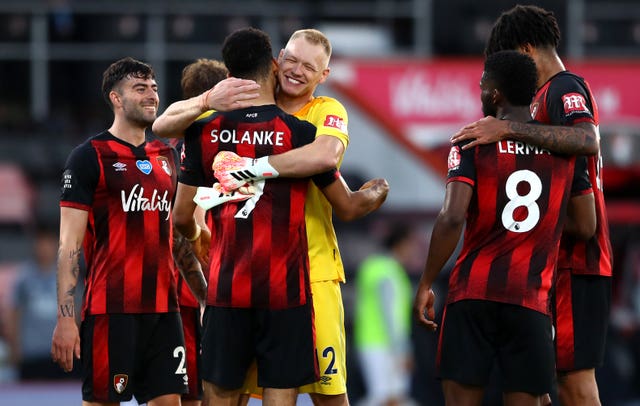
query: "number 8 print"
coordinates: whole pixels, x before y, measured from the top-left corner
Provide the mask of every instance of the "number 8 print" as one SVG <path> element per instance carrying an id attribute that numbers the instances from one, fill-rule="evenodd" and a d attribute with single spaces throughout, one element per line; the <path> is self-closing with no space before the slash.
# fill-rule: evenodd
<path id="1" fill-rule="evenodd" d="M 520 170 L 511 174 L 508 178 L 505 187 L 506 196 L 510 199 L 502 211 L 502 224 L 507 230 L 518 233 L 522 233 L 527 232 L 534 228 L 540 218 L 540 208 L 535 201 L 541 196 L 542 190 L 542 183 L 539 177 L 533 172 L 529 170 Z M 527 217 L 522 220 L 515 220 L 514 213 L 518 207 L 527 207 Z M 517 187 L 520 182 L 526 182 L 530 187 L 528 194 L 522 195 L 518 194 Z"/>

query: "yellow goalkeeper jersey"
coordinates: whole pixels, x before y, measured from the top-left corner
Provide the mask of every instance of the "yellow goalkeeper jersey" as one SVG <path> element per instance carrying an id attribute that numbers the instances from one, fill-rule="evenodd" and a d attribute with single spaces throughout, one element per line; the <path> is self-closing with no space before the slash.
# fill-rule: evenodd
<path id="1" fill-rule="evenodd" d="M 339 250 L 336 236 L 332 221 L 332 209 L 330 204 L 319 189 L 310 181 L 305 208 L 305 217 L 309 250 L 310 270 L 310 282 L 334 280 L 345 281 L 344 269 Z M 316 136 L 323 135 L 335 136 L 344 144 L 345 150 L 348 145 L 349 139 L 347 128 L 348 118 L 346 110 L 340 102 L 333 98 L 320 96 L 307 103 L 303 108 L 294 114 L 297 117 L 313 124 L 317 127 Z M 338 168 L 342 162 L 342 156 L 339 161 Z"/>

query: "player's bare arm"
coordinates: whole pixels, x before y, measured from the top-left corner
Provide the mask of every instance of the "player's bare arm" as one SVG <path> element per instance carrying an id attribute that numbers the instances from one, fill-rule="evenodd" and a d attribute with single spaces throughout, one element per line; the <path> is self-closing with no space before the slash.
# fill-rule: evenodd
<path id="1" fill-rule="evenodd" d="M 362 185 L 358 191 L 353 192 L 346 183 L 344 179 L 340 176 L 337 180 L 322 189 L 323 193 L 332 206 L 334 212 L 341 221 L 351 221 L 362 217 L 378 209 L 384 203 L 389 190 L 389 185 L 385 179 L 376 178 L 369 181 Z"/>
<path id="2" fill-rule="evenodd" d="M 420 280 L 414 301 L 413 308 L 414 315 L 418 321 L 431 330 L 435 330 L 438 326 L 435 320 L 435 295 L 431 288 L 437 277 L 457 246 L 465 221 L 466 214 L 473 191 L 472 187 L 465 183 L 453 181 L 447 185 L 443 206 L 436 219 L 433 228 L 425 268 Z"/>
<path id="3" fill-rule="evenodd" d="M 310 176 L 330 170 L 336 167 L 344 153 L 345 147 L 341 140 L 334 136 L 328 135 L 320 135 L 311 143 L 278 155 L 273 155 L 269 157 L 269 162 L 277 171 L 283 177 L 289 177 L 298 178 Z"/>
<path id="4" fill-rule="evenodd" d="M 336 137 L 328 135 L 319 135 L 312 143 L 291 150 L 281 154 L 262 157 L 257 159 L 240 157 L 233 153 L 227 152 L 224 156 L 216 157 L 213 167 L 215 175 L 224 190 L 228 192 L 235 190 L 249 182 L 263 179 L 267 179 L 281 176 L 295 178 L 307 177 L 336 168 L 345 150 L 344 144 Z"/>
<path id="5" fill-rule="evenodd" d="M 563 232 L 569 233 L 583 240 L 588 240 L 595 235 L 597 223 L 594 193 L 585 194 L 573 197 L 569 200 L 568 207 L 568 214 L 564 225 Z"/>
<path id="6" fill-rule="evenodd" d="M 533 145 L 539 146 L 560 154 L 575 155 L 592 155 L 599 152 L 599 133 L 597 127 L 590 123 L 578 123 L 572 126 L 564 126 L 529 124 L 507 120 L 502 120 L 488 116 L 465 126 L 452 136 L 451 142 L 455 144 L 465 140 L 473 140 L 461 148 L 468 149 L 479 145 L 493 143 L 507 138 L 514 139 Z"/>
<path id="7" fill-rule="evenodd" d="M 77 286 L 80 269 L 80 255 L 88 218 L 88 211 L 72 208 L 62 207 L 60 221 L 60 240 L 57 265 L 57 294 L 58 300 L 57 323 L 53 333 L 51 354 L 54 362 L 58 363 L 63 370 L 67 372 L 71 371 L 73 367 L 73 357 L 80 359 L 80 339 L 79 332 L 76 322 L 76 313 L 74 297 Z"/>
<path id="8" fill-rule="evenodd" d="M 200 304 L 204 305 L 206 299 L 207 289 L 207 282 L 202 271 L 201 265 L 192 250 L 191 245 L 181 233 L 175 232 L 173 238 L 173 254 L 180 273 L 188 285 L 191 291 Z"/>
<path id="9" fill-rule="evenodd" d="M 173 103 L 153 122 L 152 130 L 157 136 L 168 138 L 182 138 L 186 129 L 203 113 L 210 110 L 226 111 L 248 107 L 252 105 L 252 101 L 259 96 L 258 90 L 260 86 L 255 81 L 230 77 L 218 83 L 214 87 L 195 97 Z"/>

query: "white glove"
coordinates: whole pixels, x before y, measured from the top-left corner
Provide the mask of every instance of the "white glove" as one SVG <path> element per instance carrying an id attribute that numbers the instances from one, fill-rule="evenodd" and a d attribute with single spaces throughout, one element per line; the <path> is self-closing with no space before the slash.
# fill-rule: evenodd
<path id="1" fill-rule="evenodd" d="M 279 175 L 276 169 L 269 164 L 267 156 L 256 159 L 241 157 L 230 151 L 220 151 L 215 158 L 212 167 L 214 171 L 214 175 L 218 180 L 225 191 L 232 191 L 251 183 L 256 180 L 274 178 Z"/>
<path id="2" fill-rule="evenodd" d="M 206 210 L 208 210 L 218 205 L 229 202 L 238 202 L 250 199 L 255 193 L 255 188 L 250 185 L 246 185 L 229 193 L 225 192 L 219 183 L 215 183 L 212 187 L 198 187 L 193 200 L 196 204 Z"/>

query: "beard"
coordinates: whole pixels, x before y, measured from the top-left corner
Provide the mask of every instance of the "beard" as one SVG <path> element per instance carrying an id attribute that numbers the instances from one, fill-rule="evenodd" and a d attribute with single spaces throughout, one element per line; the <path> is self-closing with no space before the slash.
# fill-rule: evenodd
<path id="1" fill-rule="evenodd" d="M 137 126 L 145 128 L 151 126 L 155 120 L 157 115 L 157 111 L 151 112 L 146 110 L 138 104 L 130 103 L 124 103 L 123 108 L 124 113 L 127 120 Z"/>

